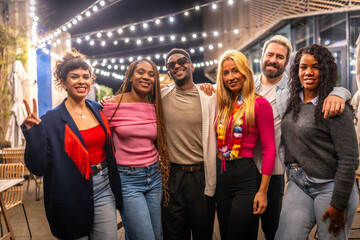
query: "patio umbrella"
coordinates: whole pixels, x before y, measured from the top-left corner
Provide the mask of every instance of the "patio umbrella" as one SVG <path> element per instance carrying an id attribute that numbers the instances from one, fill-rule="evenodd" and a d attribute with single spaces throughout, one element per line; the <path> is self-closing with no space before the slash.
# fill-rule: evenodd
<path id="1" fill-rule="evenodd" d="M 11 115 L 9 124 L 6 135 L 5 140 L 10 142 L 12 147 L 24 147 L 25 143 L 25 140 L 20 128 L 20 126 L 24 120 L 26 116 L 26 111 L 23 102 L 24 95 L 24 91 L 23 87 L 24 83 L 28 78 L 28 76 L 20 60 L 16 60 L 13 64 L 11 72 L 8 77 L 9 81 L 9 87 L 14 103 L 11 110 Z"/>

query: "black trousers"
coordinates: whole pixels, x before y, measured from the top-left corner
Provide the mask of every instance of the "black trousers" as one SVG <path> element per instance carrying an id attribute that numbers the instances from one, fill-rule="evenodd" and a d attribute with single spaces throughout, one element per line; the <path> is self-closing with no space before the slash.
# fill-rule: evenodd
<path id="1" fill-rule="evenodd" d="M 282 206 L 282 201 L 284 194 L 284 175 L 272 175 L 269 185 L 267 196 L 268 200 L 268 205 L 264 213 L 260 216 L 262 229 L 265 235 L 266 240 L 273 240 L 275 236 L 279 224 L 279 220 Z"/>
<path id="2" fill-rule="evenodd" d="M 252 158 L 242 158 L 240 159 L 225 162 L 226 170 L 221 173 L 221 160 L 217 158 L 217 180 L 216 195 L 217 211 L 219 223 L 221 239 L 224 240 L 236 240 L 240 239 L 247 240 L 257 239 L 259 222 L 259 215 L 253 214 L 253 200 L 260 186 L 261 176 Z"/>
<path id="3" fill-rule="evenodd" d="M 169 185 L 170 200 L 168 207 L 162 206 L 162 215 L 164 240 L 190 240 L 192 232 L 192 240 L 212 240 L 215 210 L 215 198 L 204 195 L 205 179 L 204 170 L 188 173 L 176 167 L 172 167 L 170 172 Z"/>

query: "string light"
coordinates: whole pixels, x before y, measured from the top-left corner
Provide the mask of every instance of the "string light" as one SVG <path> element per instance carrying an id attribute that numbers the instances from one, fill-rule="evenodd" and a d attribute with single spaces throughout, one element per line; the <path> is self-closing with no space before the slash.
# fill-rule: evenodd
<path id="1" fill-rule="evenodd" d="M 30 12 L 29 14 L 32 19 L 32 26 L 31 30 L 32 44 L 35 45 L 38 43 L 37 27 L 38 25 L 38 18 L 36 14 L 36 1 L 34 0 L 30 0 Z"/>
<path id="2" fill-rule="evenodd" d="M 149 29 L 149 23 L 153 22 L 157 25 L 161 24 L 161 19 L 165 18 L 169 18 L 169 22 L 173 22 L 175 17 L 180 14 L 185 14 L 183 15 L 188 16 L 190 11 L 194 10 L 197 11 L 204 7 L 211 6 L 217 8 L 218 4 L 228 0 L 218 0 L 212 2 L 200 5 L 196 5 L 195 7 L 186 9 L 184 10 L 169 14 L 164 15 L 156 18 L 150 19 L 143 21 L 129 24 L 115 27 L 92 32 L 77 34 L 73 35 L 74 38 L 77 38 L 85 36 L 98 35 L 104 32 L 107 32 L 108 36 L 114 36 L 114 32 L 113 34 L 112 31 L 117 31 L 119 35 L 123 33 L 124 28 L 128 28 L 132 31 L 135 31 L 137 25 L 142 24 L 144 29 Z M 89 10 L 93 8 L 99 1 L 99 0 L 82 12 L 75 18 L 82 18 L 82 15 L 86 15 L 87 13 L 91 14 Z M 57 37 L 61 31 L 66 31 L 69 27 L 66 26 L 73 26 L 71 25 L 65 24 L 55 31 Z M 159 41 L 162 42 L 166 39 L 160 36 Z M 214 33 L 213 36 L 218 36 L 218 33 Z M 124 40 L 127 44 L 130 40 Z M 197 35 L 194 35 L 193 38 L 197 38 Z M 173 41 L 172 38 L 169 39 Z M 95 39 L 94 43 L 97 41 Z M 148 38 L 148 36 L 144 38 Z M 116 1 L 122 1 L 118 0 Z M 84 37 L 87 38 L 89 37 Z"/>
<path id="3" fill-rule="evenodd" d="M 192 54 L 196 53 L 196 50 L 197 48 L 199 53 L 205 51 L 205 49 L 214 50 L 215 46 L 218 46 L 218 48 L 222 48 L 223 44 L 221 43 L 217 43 L 219 44 L 212 44 L 200 46 L 195 48 L 187 49 L 187 51 L 188 51 Z M 121 64 L 125 62 L 126 59 L 128 62 L 132 62 L 135 59 L 140 59 L 142 58 L 141 54 L 140 56 L 134 56 L 122 57 L 118 60 Z M 155 53 L 157 54 L 147 56 L 150 57 L 152 59 L 160 59 L 161 55 L 165 60 L 166 56 L 166 53 Z M 102 58 L 104 59 L 96 58 L 90 59 L 90 60 L 107 62 L 108 60 L 111 61 L 114 59 L 118 59 L 119 58 L 115 58 L 111 57 L 113 58 Z"/>
<path id="4" fill-rule="evenodd" d="M 74 38 L 74 42 L 76 41 L 78 44 L 82 43 L 82 38 L 89 41 L 90 45 L 94 45 L 97 41 L 101 41 L 101 45 L 106 45 L 106 41 L 101 39 L 103 31 L 109 37 L 114 37 L 113 29 L 105 29 L 103 30 L 90 33 L 81 34 L 81 36 Z M 115 27 L 118 34 L 122 34 L 124 28 L 128 28 L 131 30 L 135 31 L 138 24 L 142 23 L 143 29 L 147 29 L 149 27 L 148 22 L 153 22 L 156 24 L 160 24 L 162 18 L 168 17 L 170 22 L 174 22 L 175 18 L 173 17 L 179 14 L 174 12 L 169 18 L 169 15 L 148 20 L 119 27 Z M 81 14 L 71 21 L 65 24 L 48 36 L 48 41 L 49 41 L 60 34 L 62 29 L 69 29 L 75 24 L 82 19 Z M 158 38 L 161 42 L 168 38 L 172 41 L 174 41 L 177 39 L 181 39 L 181 41 L 185 42 L 187 38 L 185 36 L 169 35 L 171 36 L 159 36 L 161 37 L 147 36 L 136 40 L 136 43 L 142 43 L 141 39 L 146 38 L 148 42 L 152 42 L 154 38 Z M 194 10 L 198 11 L 203 7 L 211 5 L 214 10 L 218 7 L 216 3 L 222 2 L 227 0 L 214 1 L 216 2 L 196 6 L 192 8 L 185 11 L 181 11 L 181 13 L 188 17 L 190 10 Z M 189 50 L 192 54 L 198 51 L 202 52 L 206 49 L 213 50 L 215 45 L 220 48 L 223 47 L 223 43 L 218 43 L 205 46 L 201 46 L 196 48 L 192 48 Z M 198 36 L 198 34 L 204 38 L 208 36 L 213 36 L 217 37 L 220 33 L 215 30 L 212 34 L 208 33 L 194 33 L 190 36 L 196 39 Z M 211 61 L 195 63 L 194 64 L 195 67 L 200 67 L 212 65 L 217 63 L 217 60 L 213 60 Z M 110 76 L 110 75 L 120 77 L 121 75 L 114 73 L 110 73 L 104 70 L 96 69 L 101 73 L 105 75 Z M 124 65 L 119 66 L 110 64 L 112 65 L 107 65 L 108 69 L 117 69 L 119 68 L 123 70 L 126 69 Z M 147 59 L 151 59 L 153 58 L 160 59 L 161 54 L 158 53 L 153 56 L 146 56 Z M 141 56 L 130 56 L 132 57 L 125 58 L 131 62 L 135 59 L 142 58 Z M 94 33 L 100 40 L 91 39 L 91 37 Z M 130 38 L 121 39 L 126 43 L 130 42 Z M 233 31 L 234 35 L 239 33 L 239 29 L 234 29 Z M 119 63 L 124 63 L 124 62 L 124 58 L 118 59 Z M 42 49 L 48 54 L 52 54 L 47 50 Z M 117 44 L 118 44 L 118 39 L 112 42 Z M 228 1 L 229 5 L 233 3 L 233 1 Z M 95 66 L 97 63 L 97 59 L 93 63 Z M 162 57 L 165 58 L 166 54 L 162 54 Z M 163 71 L 164 70 L 166 71 L 166 67 L 162 67 Z M 113 64 L 115 60 L 114 58 L 111 61 Z M 84 10 L 83 15 L 87 14 Z M 94 8 L 95 7 L 91 8 L 95 11 Z M 55 44 L 57 41 L 52 43 Z"/>
<path id="5" fill-rule="evenodd" d="M 218 6 L 218 4 L 226 1 L 228 0 L 219 0 L 204 4 L 200 5 L 197 5 L 194 7 L 186 9 L 176 12 L 168 14 L 158 17 L 137 22 L 119 26 L 114 27 L 92 32 L 77 34 L 76 37 L 79 37 L 85 35 L 92 35 L 98 33 L 96 32 L 115 31 L 119 28 L 123 28 L 122 29 L 128 28 L 132 31 L 134 31 L 136 26 L 139 25 L 143 25 L 143 29 L 147 29 L 150 27 L 148 23 L 154 23 L 158 26 L 160 24 L 162 19 L 164 19 L 168 18 L 169 22 L 173 23 L 175 21 L 175 17 L 181 14 L 188 16 L 190 13 L 190 11 L 198 11 L 202 8 L 215 5 Z M 144 23 L 145 25 L 147 27 L 144 27 Z"/>
<path id="6" fill-rule="evenodd" d="M 110 6 L 115 4 L 122 0 L 116 0 L 110 3 L 110 5 L 106 6 L 106 2 L 103 0 L 98 0 L 92 4 L 87 8 L 65 23 L 53 31 L 49 33 L 40 40 L 44 43 L 43 39 L 55 32 L 59 32 L 56 35 L 56 36 L 60 34 L 62 30 L 64 32 L 71 28 L 73 25 L 77 24 L 77 22 L 82 20 L 84 16 L 85 17 L 89 17 L 92 15 L 90 11 L 96 12 L 100 11 Z M 31 12 L 35 12 L 35 0 L 31 0 L 30 3 L 31 6 L 30 9 Z M 51 38 L 55 37 L 55 35 L 54 34 Z M 33 14 L 31 14 L 31 18 Z"/>
<path id="7" fill-rule="evenodd" d="M 205 39 L 206 38 L 217 37 L 221 35 L 228 34 L 239 34 L 239 29 L 235 29 L 231 30 L 225 30 L 221 32 L 215 31 L 192 33 L 187 36 L 185 35 L 179 35 L 175 34 L 155 36 L 145 36 L 138 38 L 134 37 L 128 38 L 130 37 L 115 37 L 108 32 L 106 37 L 102 37 L 101 33 L 97 33 L 97 39 L 91 39 L 88 34 L 84 39 L 87 41 L 93 40 L 94 44 L 99 43 L 103 41 L 107 42 L 109 41 L 115 45 L 120 41 L 123 41 L 128 44 L 132 42 L 139 46 L 143 43 L 147 42 L 148 44 L 151 43 L 157 44 L 153 41 L 157 39 L 162 43 L 166 41 L 173 43 L 178 39 L 178 42 L 182 42 L 200 39 L 201 38 Z M 82 41 L 79 41 L 80 37 L 74 39 L 73 37 L 72 41 L 77 44 L 82 44 Z M 116 39 L 109 40 L 109 35 Z"/>
<path id="8" fill-rule="evenodd" d="M 108 77 L 111 76 L 117 79 L 123 80 L 126 77 L 122 74 L 117 73 L 119 72 L 115 72 L 107 71 L 112 69 L 116 70 L 119 69 L 119 66 L 117 65 L 107 65 L 107 69 L 109 70 L 104 70 L 100 68 L 95 68 L 94 70 L 96 74 L 100 74 L 100 75 Z M 203 62 L 196 62 L 192 63 L 195 68 L 200 68 L 205 66 L 209 66 L 216 65 L 218 62 L 218 60 L 214 60 Z M 158 71 L 163 71 L 162 74 L 164 74 L 168 71 L 167 70 L 166 66 L 157 66 Z M 121 65 L 119 70 L 123 71 L 127 69 L 128 67 L 129 66 Z M 93 63 L 89 65 L 92 65 L 93 67 L 97 65 Z M 137 58 L 139 60 L 143 58 L 140 56 Z M 150 60 L 151 60 L 150 56 L 145 57 Z M 105 64 L 101 66 L 105 68 Z"/>

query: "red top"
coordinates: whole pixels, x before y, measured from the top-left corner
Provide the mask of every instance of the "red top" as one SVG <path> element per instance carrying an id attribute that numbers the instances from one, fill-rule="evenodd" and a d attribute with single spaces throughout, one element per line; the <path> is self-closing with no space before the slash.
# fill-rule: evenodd
<path id="1" fill-rule="evenodd" d="M 84 140 L 85 145 L 87 150 L 89 154 L 90 164 L 93 165 L 99 164 L 101 162 L 106 158 L 105 152 L 106 136 L 104 131 L 101 125 L 100 124 L 96 126 L 88 129 L 82 130 L 80 132 Z"/>

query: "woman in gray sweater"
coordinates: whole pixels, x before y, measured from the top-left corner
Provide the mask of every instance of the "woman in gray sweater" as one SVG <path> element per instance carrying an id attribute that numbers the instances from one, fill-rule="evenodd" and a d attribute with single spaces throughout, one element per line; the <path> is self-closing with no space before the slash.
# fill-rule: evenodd
<path id="1" fill-rule="evenodd" d="M 275 239 L 302 239 L 306 239 L 316 223 L 319 239 L 348 239 L 349 232 L 356 212 L 357 205 L 359 200 L 355 183 L 355 172 L 358 166 L 358 152 L 356 136 L 353 121 L 354 116 L 351 106 L 347 104 L 342 115 L 324 119 L 322 113 L 323 101 L 337 84 L 337 66 L 334 58 L 329 50 L 322 46 L 314 44 L 300 49 L 297 53 L 290 71 L 291 78 L 290 83 L 290 102 L 282 123 L 282 141 L 285 147 L 285 161 L 289 183 L 281 213 L 279 226 Z"/>

